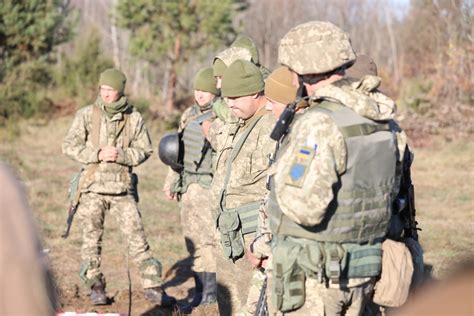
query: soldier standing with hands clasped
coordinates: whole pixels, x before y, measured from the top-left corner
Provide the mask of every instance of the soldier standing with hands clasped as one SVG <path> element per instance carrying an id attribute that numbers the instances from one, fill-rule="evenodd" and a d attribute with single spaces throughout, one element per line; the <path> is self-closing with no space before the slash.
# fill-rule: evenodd
<path id="1" fill-rule="evenodd" d="M 63 152 L 69 157 L 81 163 L 83 167 L 79 182 L 80 198 L 77 213 L 83 229 L 81 254 L 82 260 L 80 275 L 86 286 L 91 289 L 91 303 L 95 305 L 107 304 L 105 292 L 105 278 L 101 271 L 101 254 L 105 215 L 110 212 L 118 222 L 122 233 L 126 240 L 129 254 L 139 269 L 145 298 L 161 306 L 174 305 L 175 299 L 167 296 L 161 287 L 161 264 L 153 257 L 145 236 L 140 213 L 137 207 L 138 200 L 136 175 L 132 173 L 132 168 L 144 162 L 152 152 L 151 142 L 142 117 L 128 101 L 124 93 L 126 78 L 123 73 L 115 69 L 108 69 L 100 75 L 99 86 L 99 95 L 95 103 L 79 110 L 63 143 Z"/>

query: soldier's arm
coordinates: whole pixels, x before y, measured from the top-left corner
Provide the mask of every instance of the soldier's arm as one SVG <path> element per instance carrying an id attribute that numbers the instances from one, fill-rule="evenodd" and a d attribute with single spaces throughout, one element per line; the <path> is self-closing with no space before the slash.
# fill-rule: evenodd
<path id="1" fill-rule="evenodd" d="M 116 162 L 123 165 L 132 166 L 136 166 L 144 162 L 151 155 L 153 151 L 149 134 L 147 130 L 143 120 L 141 116 L 137 111 L 128 118 L 131 120 L 130 124 L 132 124 L 131 129 L 131 134 L 134 137 L 131 137 L 130 146 L 126 148 L 118 148 L 118 157 Z M 131 116 L 136 114 L 136 118 L 134 121 Z M 137 122 L 134 124 L 132 123 Z"/>
<path id="2" fill-rule="evenodd" d="M 87 129 L 87 122 L 86 118 L 88 113 L 88 108 L 85 108 L 77 112 L 72 124 L 62 144 L 62 150 L 64 154 L 73 159 L 83 164 L 90 164 L 99 162 L 98 153 L 99 153 L 99 149 L 87 144 L 87 136 L 89 133 Z"/>
<path id="3" fill-rule="evenodd" d="M 269 167 L 270 157 L 274 154 L 276 146 L 276 142 L 270 138 L 271 132 L 275 124 L 275 119 L 270 114 L 263 116 L 261 123 L 261 127 L 259 131 L 258 137 L 255 149 L 252 154 L 251 169 L 251 176 L 253 177 L 253 181 L 256 182 L 263 178 L 267 179 L 266 178 Z"/>
<path id="4" fill-rule="evenodd" d="M 319 224 L 323 219 L 329 204 L 334 198 L 333 186 L 338 182 L 338 174 L 342 174 L 345 170 L 347 153 L 344 140 L 336 125 L 328 116 L 321 113 L 310 112 L 295 123 L 289 146 L 277 163 L 277 173 L 275 177 L 275 186 L 278 200 L 283 212 L 293 220 L 301 225 L 312 226 Z"/>
<path id="5" fill-rule="evenodd" d="M 173 189 L 173 188 L 179 179 L 179 173 L 175 172 L 170 166 L 168 169 L 168 172 L 166 176 L 165 181 L 163 188 L 163 191 L 172 191 Z"/>

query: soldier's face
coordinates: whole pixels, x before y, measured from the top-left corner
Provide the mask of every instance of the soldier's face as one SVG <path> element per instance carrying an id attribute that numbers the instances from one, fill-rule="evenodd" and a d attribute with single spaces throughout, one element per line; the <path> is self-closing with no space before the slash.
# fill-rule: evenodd
<path id="1" fill-rule="evenodd" d="M 102 99 L 104 102 L 109 104 L 114 102 L 118 100 L 120 98 L 120 94 L 118 91 L 111 87 L 106 85 L 101 85 L 100 88 L 100 95 Z"/>
<path id="2" fill-rule="evenodd" d="M 279 118 L 283 112 L 286 106 L 287 105 L 273 100 L 269 98 L 267 98 L 268 103 L 270 104 L 270 109 L 271 107 L 272 115 L 276 118 L 274 119 L 279 119 Z"/>
<path id="3" fill-rule="evenodd" d="M 227 103 L 231 109 L 234 114 L 238 117 L 245 120 L 253 116 L 257 112 L 258 108 L 257 101 L 256 103 L 257 94 L 253 95 L 238 97 L 231 97 L 227 98 Z"/>
<path id="4" fill-rule="evenodd" d="M 204 106 L 214 99 L 215 95 L 210 92 L 203 91 L 199 90 L 194 90 L 194 96 L 196 101 L 198 105 L 202 107 Z"/>

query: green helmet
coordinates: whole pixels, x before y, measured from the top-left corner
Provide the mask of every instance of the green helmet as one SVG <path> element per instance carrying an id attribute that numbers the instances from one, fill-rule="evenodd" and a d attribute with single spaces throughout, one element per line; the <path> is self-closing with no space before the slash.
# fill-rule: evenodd
<path id="1" fill-rule="evenodd" d="M 246 36 L 240 36 L 232 43 L 231 47 L 238 47 L 248 49 L 251 54 L 251 60 L 254 64 L 259 65 L 260 61 L 259 60 L 259 53 L 257 47 L 254 42 L 250 37 Z"/>
<path id="2" fill-rule="evenodd" d="M 314 21 L 298 25 L 293 28 L 281 39 L 278 54 L 278 59 L 279 63 L 288 67 L 300 75 L 311 74 L 323 74 L 337 69 L 343 66 L 350 66 L 355 61 L 356 57 L 348 34 L 333 24 L 328 22 Z"/>

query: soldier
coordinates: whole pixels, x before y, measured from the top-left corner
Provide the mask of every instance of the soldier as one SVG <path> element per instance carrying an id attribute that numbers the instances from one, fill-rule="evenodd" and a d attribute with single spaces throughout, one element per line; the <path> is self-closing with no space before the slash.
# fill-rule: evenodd
<path id="1" fill-rule="evenodd" d="M 260 59 L 258 50 L 254 42 L 250 37 L 241 35 L 231 44 L 231 47 L 239 47 L 247 49 L 251 54 L 251 59 L 250 61 L 256 65 L 259 69 L 262 74 L 264 81 L 265 81 L 270 74 L 270 70 L 264 66 L 260 64 Z"/>
<path id="2" fill-rule="evenodd" d="M 291 125 L 289 134 L 283 138 L 277 137 L 281 142 L 277 157 L 275 173 L 270 182 L 270 193 L 268 203 L 271 230 L 273 234 L 273 301 L 275 308 L 284 313 L 299 315 L 360 315 L 372 293 L 375 279 L 381 272 L 381 243 L 388 229 L 391 211 L 391 195 L 395 185 L 395 170 L 400 157 L 397 147 L 396 127 L 390 122 L 394 116 L 395 109 L 376 101 L 364 88 L 364 82 L 353 85 L 353 81 L 344 79 L 344 72 L 356 59 L 348 35 L 339 28 L 328 22 L 309 22 L 293 28 L 281 40 L 279 50 L 279 62 L 290 68 L 300 98 L 304 93 L 304 88 L 310 97 L 310 107 Z"/>
<path id="3" fill-rule="evenodd" d="M 220 236 L 223 252 L 218 252 L 217 259 L 217 272 L 218 282 L 228 291 L 218 291 L 218 302 L 221 315 L 236 314 L 239 310 L 246 314 L 252 314 L 259 297 L 248 297 L 250 284 L 254 271 L 248 261 L 242 259 L 247 246 L 254 238 L 257 227 L 258 210 L 262 201 L 265 191 L 265 182 L 269 156 L 274 150 L 275 143 L 268 137 L 275 121 L 266 109 L 267 102 L 263 94 L 264 84 L 263 79 L 258 67 L 247 61 L 237 60 L 225 70 L 222 80 L 222 95 L 226 98 L 230 108 L 235 116 L 239 118 L 238 124 L 226 124 L 222 148 L 217 152 L 215 181 L 222 184 L 219 189 L 217 226 Z"/>
<path id="4" fill-rule="evenodd" d="M 215 153 L 203 133 L 202 122 L 212 116 L 211 106 L 220 93 L 216 86 L 216 80 L 213 76 L 212 68 L 206 68 L 198 72 L 193 81 L 195 104 L 190 107 L 182 114 L 178 131 L 181 135 L 184 146 L 184 168 L 179 174 L 170 168 L 165 182 L 164 189 L 165 195 L 170 199 L 174 199 L 178 195 L 180 202 L 181 220 L 187 248 L 190 254 L 194 256 L 193 269 L 196 288 L 194 297 L 191 303 L 192 308 L 201 305 L 216 303 L 216 288 L 215 237 L 213 230 L 209 228 L 214 226 L 211 204 L 209 202 L 209 192 L 213 171 L 212 160 Z"/>
<path id="5" fill-rule="evenodd" d="M 126 240 L 129 254 L 139 269 L 145 298 L 161 306 L 173 305 L 175 299 L 167 296 L 161 287 L 161 264 L 153 257 L 145 235 L 140 213 L 137 207 L 138 198 L 136 185 L 137 181 L 136 175 L 132 173 L 132 168 L 144 162 L 152 152 L 150 138 L 141 116 L 128 101 L 124 93 L 126 78 L 123 73 L 115 69 L 107 69 L 100 75 L 99 86 L 99 95 L 95 103 L 79 110 L 63 143 L 63 152 L 69 157 L 83 164 L 79 189 L 81 193 L 77 214 L 82 224 L 83 231 L 81 255 L 82 259 L 80 275 L 86 286 L 91 289 L 91 304 L 100 305 L 108 303 L 105 293 L 105 279 L 101 271 L 101 248 L 105 215 L 107 211 L 115 217 Z"/>

